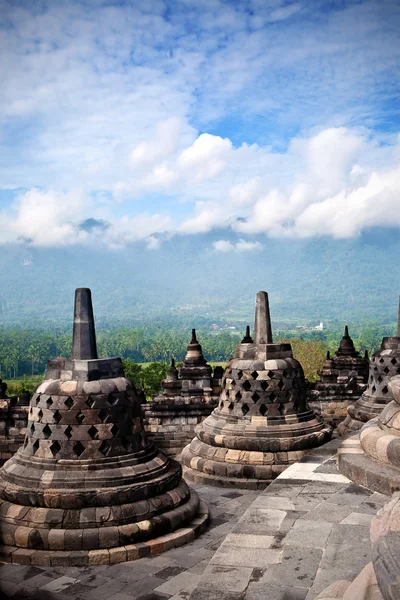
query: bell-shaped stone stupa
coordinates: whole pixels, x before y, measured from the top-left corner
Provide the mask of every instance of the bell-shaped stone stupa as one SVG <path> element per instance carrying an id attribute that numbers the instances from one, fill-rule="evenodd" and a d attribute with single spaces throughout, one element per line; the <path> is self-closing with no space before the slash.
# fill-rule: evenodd
<path id="1" fill-rule="evenodd" d="M 185 477 L 190 480 L 220 486 L 231 486 L 243 488 L 260 489 L 267 485 L 285 469 L 315 447 L 321 445 L 330 438 L 332 428 L 327 425 L 308 408 L 306 397 L 306 386 L 302 366 L 293 357 L 290 344 L 273 344 L 267 292 L 258 292 L 256 299 L 254 342 L 248 329 L 242 343 L 237 345 L 234 358 L 228 364 L 222 380 L 222 391 L 219 405 L 205 421 L 196 428 L 196 436 L 182 453 Z"/>
<path id="2" fill-rule="evenodd" d="M 320 379 L 313 383 L 309 395 L 309 403 L 324 419 L 335 427 L 348 416 L 347 409 L 350 402 L 354 402 L 366 390 L 368 378 L 369 361 L 367 356 L 361 357 L 355 347 L 346 325 L 342 339 L 334 357 L 327 353 L 326 359 L 318 373 Z"/>
<path id="3" fill-rule="evenodd" d="M 180 465 L 159 452 L 147 438 L 143 428 L 140 404 L 134 389 L 124 375 L 121 360 L 117 358 L 98 359 L 90 289 L 77 289 L 75 299 L 72 358 L 49 360 L 45 379 L 31 399 L 27 432 L 23 446 L 3 467 L 0 473 L 0 515 L 1 559 L 16 563 L 50 565 L 74 565 L 115 563 L 157 553 L 188 541 L 204 528 L 208 511 L 182 479 Z"/>
<path id="4" fill-rule="evenodd" d="M 359 430 L 365 423 L 379 415 L 383 409 L 393 398 L 388 384 L 391 378 L 400 374 L 400 302 L 399 305 L 397 336 L 387 337 L 383 338 L 379 351 L 375 352 L 370 361 L 369 368 L 368 387 L 354 405 L 349 405 L 348 410 L 348 415 L 344 421 L 338 427 L 338 431 L 339 435 L 344 435 L 350 432 Z"/>

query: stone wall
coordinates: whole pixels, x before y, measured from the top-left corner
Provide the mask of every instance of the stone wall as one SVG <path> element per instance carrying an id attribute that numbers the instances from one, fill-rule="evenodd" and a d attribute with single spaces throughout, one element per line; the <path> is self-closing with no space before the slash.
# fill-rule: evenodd
<path id="1" fill-rule="evenodd" d="M 310 408 L 326 422 L 335 428 L 347 417 L 347 408 L 350 402 L 354 402 L 356 398 L 352 400 L 346 399 L 342 400 L 337 397 L 333 397 L 332 400 L 326 399 L 315 399 L 311 394 L 309 401 Z"/>
<path id="2" fill-rule="evenodd" d="M 22 406 L 6 400 L 0 400 L 0 466 L 4 464 L 6 460 L 12 457 L 21 445 L 23 444 L 27 425 L 29 406 Z"/>
<path id="3" fill-rule="evenodd" d="M 211 414 L 212 410 L 216 407 L 218 399 L 214 398 L 207 403 L 199 403 L 198 398 L 190 398 L 185 398 L 185 402 L 167 401 L 160 403 L 148 402 L 141 405 L 144 418 L 144 427 L 149 439 L 166 454 L 173 457 L 180 453 L 185 446 L 190 443 L 195 435 L 195 427 Z"/>

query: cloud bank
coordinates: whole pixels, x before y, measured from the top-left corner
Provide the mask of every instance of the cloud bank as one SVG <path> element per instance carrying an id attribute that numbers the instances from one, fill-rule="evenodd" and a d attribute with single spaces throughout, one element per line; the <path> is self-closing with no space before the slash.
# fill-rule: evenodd
<path id="1" fill-rule="evenodd" d="M 206 1 L 198 5 L 182 0 L 167 4 L 161 0 L 110 3 L 88 0 L 43 4 L 2 2 L 0 91 L 0 243 L 16 241 L 37 246 L 101 244 L 117 248 L 143 239 L 150 250 L 157 250 L 165 238 L 227 228 L 237 233 L 238 242 L 216 241 L 215 251 L 242 251 L 259 248 L 257 236 L 309 237 L 319 235 L 350 238 L 369 226 L 400 226 L 400 126 L 396 99 L 399 93 L 400 9 L 396 1 L 353 0 L 339 4 L 288 2 L 281 0 Z"/>

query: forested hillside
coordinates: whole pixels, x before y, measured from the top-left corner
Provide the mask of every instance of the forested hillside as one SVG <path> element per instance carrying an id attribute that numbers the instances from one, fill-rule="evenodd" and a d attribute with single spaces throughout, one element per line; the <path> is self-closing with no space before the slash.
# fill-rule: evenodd
<path id="1" fill-rule="evenodd" d="M 310 240 L 282 240 L 259 238 L 263 249 L 250 252 L 216 252 L 212 246 L 213 240 L 233 238 L 224 232 L 193 236 L 177 236 L 163 242 L 160 249 L 150 250 L 139 244 L 115 250 L 84 248 L 38 249 L 21 244 L 0 246 L 0 325 L 51 327 L 67 325 L 71 322 L 75 287 L 92 287 L 96 322 L 105 328 L 127 327 L 145 327 L 151 324 L 161 327 L 209 327 L 213 322 L 237 325 L 253 321 L 254 295 L 260 288 L 269 291 L 272 317 L 276 323 L 295 323 L 329 321 L 339 324 L 348 321 L 362 323 L 369 321 L 387 323 L 395 320 L 400 286 L 400 240 L 397 230 L 381 232 L 375 230 L 356 239 L 336 240 L 323 238 Z"/>

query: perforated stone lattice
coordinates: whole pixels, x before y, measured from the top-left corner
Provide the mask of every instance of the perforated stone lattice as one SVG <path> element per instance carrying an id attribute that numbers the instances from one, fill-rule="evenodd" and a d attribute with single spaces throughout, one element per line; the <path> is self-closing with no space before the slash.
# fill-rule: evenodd
<path id="1" fill-rule="evenodd" d="M 296 398 L 299 390 L 299 383 L 302 378 L 302 374 L 299 369 L 255 370 L 243 376 L 243 371 L 228 368 L 225 372 L 222 382 L 222 391 L 219 405 L 219 409 L 222 414 L 230 414 L 249 417 L 258 416 L 268 417 L 284 421 L 287 414 L 294 414 Z M 304 411 L 307 408 L 305 398 L 301 398 L 300 402 Z"/>
<path id="2" fill-rule="evenodd" d="M 135 434 L 132 430 L 132 426 L 140 431 L 140 414 L 133 415 L 129 392 L 111 392 L 107 394 L 82 394 L 74 397 L 58 395 L 35 394 L 32 400 L 27 431 L 28 435 L 24 445 L 27 452 L 39 457 L 58 458 L 60 454 L 72 458 L 101 458 L 117 455 L 122 451 L 126 452 L 140 447 L 142 439 L 141 433 Z"/>

